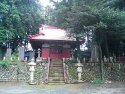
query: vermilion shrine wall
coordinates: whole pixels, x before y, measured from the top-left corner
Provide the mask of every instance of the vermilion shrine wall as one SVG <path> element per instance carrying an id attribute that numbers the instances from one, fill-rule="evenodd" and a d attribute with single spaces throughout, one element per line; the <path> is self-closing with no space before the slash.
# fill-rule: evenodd
<path id="1" fill-rule="evenodd" d="M 62 49 L 61 52 L 56 51 L 58 52 L 55 51 L 54 53 L 52 50 L 52 48 L 42 48 L 41 54 L 43 58 L 49 58 L 47 57 L 54 58 L 69 58 L 71 54 L 71 53 L 70 49 Z"/>

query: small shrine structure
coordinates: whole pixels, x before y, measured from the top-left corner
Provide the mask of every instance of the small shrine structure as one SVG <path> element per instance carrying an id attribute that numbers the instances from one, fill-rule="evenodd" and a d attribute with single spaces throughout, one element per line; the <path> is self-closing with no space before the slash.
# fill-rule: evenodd
<path id="1" fill-rule="evenodd" d="M 30 37 L 30 42 L 32 46 L 32 47 L 34 50 L 38 50 L 40 47 L 41 51 L 41 54 L 42 58 L 48 58 L 48 57 L 52 59 L 55 58 L 59 59 L 66 58 L 70 58 L 72 55 L 73 50 L 76 48 L 76 42 L 75 38 L 70 37 L 69 38 L 67 34 L 68 32 L 68 31 L 52 26 L 46 25 L 42 25 L 39 30 L 39 34 L 33 35 Z"/>

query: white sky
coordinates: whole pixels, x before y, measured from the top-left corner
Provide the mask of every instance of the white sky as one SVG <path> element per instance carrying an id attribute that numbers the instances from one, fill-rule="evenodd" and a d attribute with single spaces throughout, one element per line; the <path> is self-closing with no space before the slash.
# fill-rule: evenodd
<path id="1" fill-rule="evenodd" d="M 52 3 L 49 2 L 49 0 L 39 0 L 42 6 L 43 5 L 45 7 L 49 5 L 52 6 Z"/>

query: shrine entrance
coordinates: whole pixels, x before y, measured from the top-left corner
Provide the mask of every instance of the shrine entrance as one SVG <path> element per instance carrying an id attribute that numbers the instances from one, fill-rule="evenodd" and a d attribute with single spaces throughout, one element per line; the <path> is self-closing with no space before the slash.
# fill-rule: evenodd
<path id="1" fill-rule="evenodd" d="M 61 59 L 63 56 L 63 47 L 62 46 L 54 45 L 50 47 L 50 58 L 56 58 Z"/>

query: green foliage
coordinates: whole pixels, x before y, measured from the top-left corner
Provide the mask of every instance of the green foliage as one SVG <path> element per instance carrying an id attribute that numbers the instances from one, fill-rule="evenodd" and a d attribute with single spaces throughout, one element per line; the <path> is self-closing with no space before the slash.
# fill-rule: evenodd
<path id="1" fill-rule="evenodd" d="M 12 57 L 12 61 L 15 62 L 19 61 L 18 60 L 18 54 L 17 53 L 13 53 L 11 57 Z"/>
<path id="2" fill-rule="evenodd" d="M 13 49 L 14 51 L 19 44 L 22 45 L 22 41 L 26 42 L 25 43 L 26 45 L 27 41 L 28 40 L 26 40 L 28 36 L 34 34 L 38 33 L 38 29 L 40 24 L 43 23 L 43 20 L 41 16 L 41 8 L 37 0 L 1 0 L 0 3 L 0 43 L 6 43 L 6 44 L 10 43 L 11 48 L 12 46 L 12 51 Z"/>
<path id="3" fill-rule="evenodd" d="M 103 80 L 97 79 L 92 81 L 91 82 L 91 83 L 96 84 L 103 84 L 107 81 Z"/>
<path id="4" fill-rule="evenodd" d="M 55 9 L 53 10 L 53 14 L 52 19 L 55 19 L 55 21 L 50 22 L 62 28 L 68 29 L 70 32 L 71 30 L 70 35 L 74 37 L 88 37 L 89 42 L 87 43 L 97 43 L 102 51 L 102 56 L 104 56 L 104 55 L 108 57 L 113 55 L 114 54 L 117 56 L 121 55 L 123 51 L 124 53 L 125 51 L 125 49 L 123 49 L 125 46 L 125 36 L 124 38 L 125 32 L 125 12 L 123 9 L 125 8 L 124 4 L 124 0 L 78 0 L 62 0 L 62 1 L 54 3 L 55 5 Z M 94 28 L 85 29 L 89 27 L 90 27 L 91 26 Z M 87 36 L 89 35 L 90 37 Z"/>
<path id="5" fill-rule="evenodd" d="M 9 62 L 6 60 L 2 60 L 1 62 L 0 60 L 0 64 L 4 69 L 5 67 L 5 69 L 9 67 Z"/>

